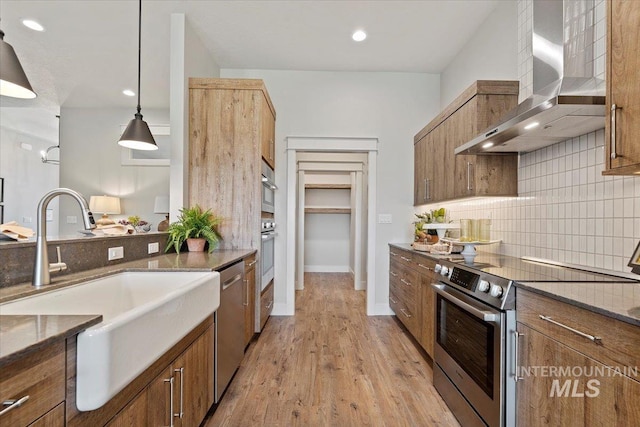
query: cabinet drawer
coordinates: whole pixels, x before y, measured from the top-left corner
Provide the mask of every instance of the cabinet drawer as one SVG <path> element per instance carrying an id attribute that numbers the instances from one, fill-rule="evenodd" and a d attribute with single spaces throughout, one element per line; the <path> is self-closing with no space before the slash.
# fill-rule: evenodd
<path id="1" fill-rule="evenodd" d="M 273 308 L 274 300 L 274 288 L 272 281 L 262 293 L 260 299 L 261 308 L 260 309 L 260 321 L 261 329 L 263 328 Z"/>
<path id="2" fill-rule="evenodd" d="M 0 372 L 0 402 L 20 399 L 27 396 L 29 400 L 0 416 L 0 424 L 8 426 L 24 426 L 31 423 L 63 401 L 65 397 L 65 340 L 61 341 L 30 354 L 2 368 Z"/>
<path id="3" fill-rule="evenodd" d="M 523 289 L 518 287 L 516 302 L 517 320 L 546 335 L 608 366 L 623 368 L 640 366 L 640 355 L 637 351 L 637 346 L 640 341 L 640 329 L 627 323 L 562 302 Z M 600 339 L 596 342 L 566 328 L 567 327 Z M 566 327 L 561 326 L 539 317 L 543 316 Z M 631 373 L 636 380 L 640 380 L 640 376 Z"/>
<path id="4" fill-rule="evenodd" d="M 403 300 L 394 293 L 390 293 L 389 299 L 390 305 L 399 320 L 404 324 L 407 329 L 414 337 L 418 336 L 419 329 L 418 328 L 419 324 L 416 315 L 415 304 L 411 304 L 407 305 Z"/>
<path id="5" fill-rule="evenodd" d="M 429 274 L 433 274 L 436 263 L 435 260 L 426 257 L 418 254 L 413 254 L 413 262 L 414 268 L 422 274 L 426 273 Z"/>
<path id="6" fill-rule="evenodd" d="M 412 253 L 400 249 L 394 248 L 390 248 L 390 259 L 408 267 L 413 268 L 414 266 L 412 258 L 413 257 Z"/>

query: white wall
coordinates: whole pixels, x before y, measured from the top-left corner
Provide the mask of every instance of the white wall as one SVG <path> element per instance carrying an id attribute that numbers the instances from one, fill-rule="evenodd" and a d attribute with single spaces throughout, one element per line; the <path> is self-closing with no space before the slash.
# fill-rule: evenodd
<path id="1" fill-rule="evenodd" d="M 164 215 L 153 213 L 155 196 L 169 194 L 169 166 L 121 166 L 121 151 L 124 149 L 117 144 L 121 134 L 121 127 L 133 119 L 135 108 L 119 109 L 61 108 L 61 153 L 60 186 L 70 188 L 80 192 L 88 200 L 93 195 L 107 195 L 120 197 L 122 214 L 112 216 L 116 219 L 136 215 L 153 224 L 153 229 L 157 228 L 157 224 L 164 219 Z M 76 202 L 69 197 L 63 195 L 60 199 L 60 236 L 72 236 L 83 227 L 79 208 Z M 151 126 L 169 123 L 169 114 L 167 110 L 148 110 L 143 108 L 142 112 L 144 120 Z M 76 216 L 79 221 L 75 224 L 66 224 L 66 216 Z"/>
<path id="2" fill-rule="evenodd" d="M 189 106 L 189 91 L 188 78 L 193 77 L 219 77 L 220 70 L 217 64 L 192 27 L 184 14 L 171 14 L 170 81 L 170 102 L 172 138 L 170 176 L 170 199 L 171 221 L 176 221 L 179 209 L 187 205 L 188 197 L 188 182 Z"/>
<path id="3" fill-rule="evenodd" d="M 475 81 L 483 79 L 492 80 L 518 80 L 517 48 L 518 34 L 517 1 L 498 1 L 498 5 L 473 36 L 441 74 L 441 108 L 445 107 L 465 89 Z"/>
<path id="4" fill-rule="evenodd" d="M 221 69 L 221 77 L 236 78 L 260 78 L 264 80 L 277 112 L 276 129 L 276 183 L 279 188 L 287 188 L 285 142 L 286 136 L 320 136 L 377 137 L 379 141 L 377 180 L 377 212 L 393 214 L 394 223 L 377 225 L 376 269 L 375 273 L 376 305 L 388 304 L 388 242 L 401 240 L 409 226 L 406 219 L 412 215 L 413 183 L 413 137 L 439 110 L 440 76 L 416 73 L 311 72 L 298 71 Z M 276 260 L 275 277 L 285 277 L 286 230 L 284 226 L 287 222 L 286 195 L 282 190 L 276 194 L 275 222 L 281 224 L 279 237 L 276 241 L 276 253 L 284 254 Z M 275 298 L 275 315 L 283 306 L 292 307 L 293 301 L 287 301 L 286 289 L 295 285 L 276 281 Z"/>
<path id="5" fill-rule="evenodd" d="M 55 141 L 47 140 L 31 135 L 4 127 L 0 127 L 0 177 L 4 178 L 4 222 L 17 221 L 21 225 L 36 230 L 36 224 L 37 206 L 40 199 L 45 193 L 59 186 L 59 165 L 45 164 L 41 161 L 40 152 L 55 144 Z M 47 233 L 51 235 L 58 235 L 58 200 L 53 200 L 48 208 L 53 210 L 53 221 L 47 223 Z M 21 144 L 31 144 L 31 150 L 22 148 Z M 52 156 L 58 154 L 53 152 Z"/>

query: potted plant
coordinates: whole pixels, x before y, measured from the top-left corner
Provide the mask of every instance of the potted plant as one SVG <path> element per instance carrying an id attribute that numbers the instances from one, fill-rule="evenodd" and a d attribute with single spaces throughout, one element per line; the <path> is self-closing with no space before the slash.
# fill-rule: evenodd
<path id="1" fill-rule="evenodd" d="M 208 252 L 212 252 L 217 247 L 218 243 L 222 238 L 218 233 L 217 226 L 221 223 L 222 218 L 215 216 L 210 209 L 204 211 L 198 204 L 193 207 L 180 209 L 180 214 L 177 221 L 170 224 L 167 230 L 168 236 L 166 251 L 173 247 L 178 254 L 186 240 L 189 252 L 200 252 L 204 251 L 205 243 L 208 243 Z"/>

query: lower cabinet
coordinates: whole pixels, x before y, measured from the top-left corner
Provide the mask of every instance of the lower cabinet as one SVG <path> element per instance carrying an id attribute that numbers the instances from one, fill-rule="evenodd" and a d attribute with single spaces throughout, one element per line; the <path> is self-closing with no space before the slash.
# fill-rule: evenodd
<path id="1" fill-rule="evenodd" d="M 32 423 L 28 427 L 65 427 L 65 422 L 64 403 L 61 403 L 52 409 L 43 416 Z"/>
<path id="2" fill-rule="evenodd" d="M 198 426 L 203 420 L 214 401 L 213 390 L 214 326 L 210 327 L 201 335 L 180 355 L 172 362 L 139 394 L 121 411 L 109 422 L 108 427 L 114 427 L 139 425 L 158 426 Z"/>
<path id="3" fill-rule="evenodd" d="M 274 302 L 274 283 L 272 280 L 267 286 L 261 293 L 260 302 L 261 309 L 260 310 L 260 329 L 262 329 L 266 323 L 272 311 Z"/>
<path id="4" fill-rule="evenodd" d="M 640 341 L 640 329 L 629 324 L 536 294 L 517 288 L 517 331 L 519 335 L 516 371 L 520 377 L 516 387 L 517 399 L 517 423 L 518 427 L 539 426 L 636 426 L 640 417 L 640 378 L 638 372 L 640 357 L 637 352 L 637 346 Z M 597 338 L 590 340 L 577 331 Z"/>
<path id="5" fill-rule="evenodd" d="M 430 258 L 397 248 L 392 246 L 390 250 L 389 285 L 389 300 L 390 306 L 398 318 L 416 340 L 429 355 L 433 357 L 434 348 L 435 294 L 431 286 L 433 282 L 433 269 L 436 262 Z"/>
<path id="6" fill-rule="evenodd" d="M 254 253 L 244 259 L 245 267 L 244 295 L 244 299 L 243 303 L 244 307 L 245 328 L 244 339 L 244 346 L 246 347 L 253 337 L 255 326 L 255 303 L 256 281 L 256 254 Z"/>

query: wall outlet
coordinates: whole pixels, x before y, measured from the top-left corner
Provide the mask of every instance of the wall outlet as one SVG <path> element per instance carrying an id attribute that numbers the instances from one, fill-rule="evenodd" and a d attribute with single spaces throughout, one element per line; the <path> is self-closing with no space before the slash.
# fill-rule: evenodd
<path id="1" fill-rule="evenodd" d="M 46 221 L 48 222 L 52 222 L 53 220 L 53 210 L 51 209 L 47 209 L 46 212 Z"/>
<path id="2" fill-rule="evenodd" d="M 118 247 L 108 248 L 108 259 L 109 261 L 113 260 L 122 259 L 124 256 L 124 250 L 122 246 Z"/>
<path id="3" fill-rule="evenodd" d="M 22 222 L 26 224 L 31 223 L 32 223 L 32 217 L 24 216 L 22 218 Z"/>
<path id="4" fill-rule="evenodd" d="M 159 243 L 157 242 L 153 242 L 155 243 L 149 243 L 148 246 L 148 254 L 151 254 L 159 252 Z"/>
<path id="5" fill-rule="evenodd" d="M 378 223 L 383 224 L 391 224 L 392 222 L 392 215 L 390 214 L 379 214 L 378 219 Z"/>
<path id="6" fill-rule="evenodd" d="M 77 222 L 77 217 L 75 216 L 67 216 L 66 219 L 66 223 L 69 224 L 76 224 Z"/>

